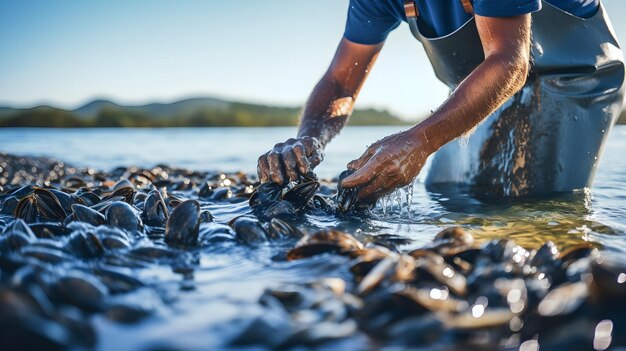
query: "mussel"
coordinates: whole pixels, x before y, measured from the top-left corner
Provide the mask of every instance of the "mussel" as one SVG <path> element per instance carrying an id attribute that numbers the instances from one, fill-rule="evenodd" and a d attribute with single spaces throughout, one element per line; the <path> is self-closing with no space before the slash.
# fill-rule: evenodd
<path id="1" fill-rule="evenodd" d="M 285 201 L 291 204 L 297 212 L 307 206 L 320 186 L 318 179 L 311 171 L 310 173 L 296 181 L 291 182 L 283 187 L 271 182 L 267 182 L 259 185 L 250 198 L 249 201 L 251 207 L 268 207 L 281 200 Z"/>
<path id="2" fill-rule="evenodd" d="M 142 218 L 145 224 L 153 226 L 162 226 L 167 220 L 169 216 L 168 210 L 164 200 L 161 194 L 158 190 L 151 190 L 145 200 L 142 216 Z"/>
<path id="3" fill-rule="evenodd" d="M 355 172 L 352 170 L 345 170 L 339 175 L 337 183 L 337 191 L 336 198 L 338 211 L 341 213 L 345 213 L 349 212 L 354 209 L 357 204 L 358 200 L 358 192 L 361 188 L 343 188 L 342 183 L 343 179 L 353 174 Z"/>
<path id="4" fill-rule="evenodd" d="M 143 225 L 138 213 L 139 212 L 126 202 L 116 201 L 111 203 L 106 212 L 106 222 L 110 225 L 128 231 L 140 231 Z"/>
<path id="5" fill-rule="evenodd" d="M 193 246 L 197 245 L 199 232 L 200 218 L 200 204 L 195 200 L 186 200 L 177 206 L 172 213 L 167 222 L 165 230 L 165 241 L 169 244 L 178 245 Z"/>
<path id="6" fill-rule="evenodd" d="M 359 249 L 363 249 L 363 245 L 355 238 L 349 234 L 334 230 L 322 230 L 302 238 L 293 249 L 288 252 L 287 259 L 291 260 L 299 259 L 325 253 L 333 253 L 342 255 L 349 254 Z"/>
<path id="7" fill-rule="evenodd" d="M 62 221 L 67 215 L 56 195 L 47 189 L 35 187 L 31 193 L 20 200 L 15 209 L 15 217 L 24 219 L 28 223 L 39 221 L 51 220 L 56 221 Z"/>

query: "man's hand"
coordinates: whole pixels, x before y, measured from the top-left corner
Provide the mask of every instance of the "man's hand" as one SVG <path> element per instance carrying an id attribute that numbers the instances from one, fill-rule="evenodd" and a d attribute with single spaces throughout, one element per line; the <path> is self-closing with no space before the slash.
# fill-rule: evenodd
<path id="1" fill-rule="evenodd" d="M 415 128 L 389 136 L 371 145 L 361 157 L 348 164 L 348 169 L 355 170 L 353 174 L 343 180 L 341 185 L 345 188 L 361 187 L 358 194 L 359 202 L 373 204 L 379 198 L 391 192 L 397 188 L 408 184 L 418 175 L 431 151 L 427 147 L 425 142 Z"/>
<path id="2" fill-rule="evenodd" d="M 296 181 L 301 175 L 305 175 L 319 164 L 323 159 L 323 154 L 321 145 L 316 138 L 308 137 L 304 137 L 292 138 L 283 143 L 276 144 L 273 149 L 259 157 L 257 170 L 260 179 L 263 183 L 271 181 L 281 185 L 288 181 Z"/>

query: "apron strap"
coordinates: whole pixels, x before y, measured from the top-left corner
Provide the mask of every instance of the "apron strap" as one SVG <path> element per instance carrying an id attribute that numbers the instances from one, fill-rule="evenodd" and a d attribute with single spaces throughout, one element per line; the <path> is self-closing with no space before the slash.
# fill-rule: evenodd
<path id="1" fill-rule="evenodd" d="M 471 0 L 461 0 L 462 5 L 466 13 L 471 14 L 475 13 L 474 12 L 473 6 L 471 2 Z"/>
<path id="2" fill-rule="evenodd" d="M 417 18 L 420 16 L 416 1 L 412 0 L 404 0 L 404 8 L 407 21 L 410 29 L 414 37 L 420 41 L 423 40 L 419 30 L 417 20 Z M 473 15 L 474 11 L 473 5 L 471 0 L 460 0 L 463 7 L 466 13 Z"/>
<path id="3" fill-rule="evenodd" d="M 407 19 L 411 18 L 415 18 L 419 17 L 419 11 L 415 2 L 416 1 L 408 0 L 404 2 L 404 8 Z"/>
<path id="4" fill-rule="evenodd" d="M 413 0 L 404 0 L 404 6 L 405 14 L 408 21 L 411 18 L 415 18 L 419 17 L 419 10 L 415 1 Z M 474 14 L 474 9 L 471 0 L 460 0 L 463 7 L 466 13 L 470 14 Z"/>

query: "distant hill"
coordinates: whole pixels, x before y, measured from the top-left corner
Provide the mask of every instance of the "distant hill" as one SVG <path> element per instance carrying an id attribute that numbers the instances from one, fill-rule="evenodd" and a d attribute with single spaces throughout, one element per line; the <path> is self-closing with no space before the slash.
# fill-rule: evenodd
<path id="1" fill-rule="evenodd" d="M 142 105 L 123 105 L 107 100 L 93 100 L 73 110 L 67 110 L 49 106 L 39 106 L 31 108 L 19 109 L 8 107 L 0 107 L 0 127 L 161 127 L 212 126 L 288 126 L 297 125 L 300 107 L 273 106 L 230 101 L 209 97 L 187 99 L 170 103 L 153 103 Z M 350 120 L 350 125 L 402 125 L 410 124 L 387 111 L 369 108 L 356 110 Z"/>
<path id="2" fill-rule="evenodd" d="M 143 113 L 157 119 L 165 119 L 172 116 L 181 115 L 188 115 L 201 110 L 225 110 L 233 103 L 215 98 L 192 98 L 170 103 L 154 103 L 142 105 L 128 105 L 124 106 L 108 100 L 94 100 L 72 111 L 76 115 L 81 118 L 94 118 L 102 109 L 115 109 Z"/>

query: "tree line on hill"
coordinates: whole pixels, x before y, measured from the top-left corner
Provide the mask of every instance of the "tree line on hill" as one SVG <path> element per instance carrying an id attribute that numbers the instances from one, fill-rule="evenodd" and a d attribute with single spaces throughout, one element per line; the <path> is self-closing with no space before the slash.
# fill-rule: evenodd
<path id="1" fill-rule="evenodd" d="M 47 106 L 42 106 L 25 109 L 17 109 L 0 107 L 0 127 L 92 128 L 173 127 L 257 127 L 294 126 L 298 124 L 299 108 L 270 106 L 225 101 L 212 98 L 197 98 L 179 101 L 169 104 L 151 104 L 140 106 L 122 106 L 109 101 L 95 100 L 75 110 L 68 110 Z M 403 120 L 385 110 L 369 109 L 356 109 L 348 125 L 372 126 L 377 125 L 405 125 L 415 123 Z M 626 124 L 626 111 L 619 116 L 618 124 Z"/>
<path id="2" fill-rule="evenodd" d="M 299 109 L 295 108 L 257 106 L 253 108 L 245 104 L 232 103 L 227 109 L 200 109 L 191 113 L 163 118 L 156 118 L 145 112 L 128 110 L 115 107 L 103 107 L 94 117 L 82 117 L 71 111 L 46 106 L 29 109 L 19 110 L 0 118 L 0 127 L 41 127 L 64 128 L 99 127 L 115 128 L 120 127 L 126 128 L 139 127 L 255 127 L 294 126 L 298 124 Z M 403 125 L 408 123 L 383 110 L 370 109 L 356 110 L 350 121 L 350 125 Z"/>

